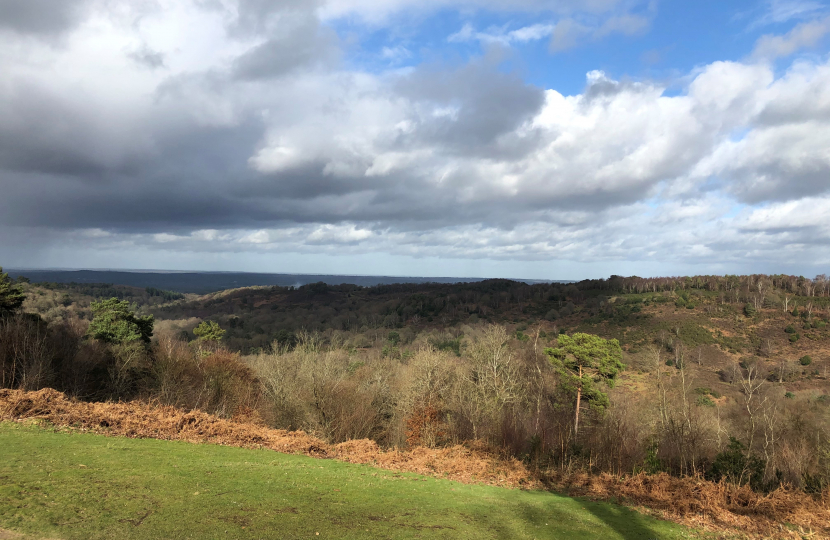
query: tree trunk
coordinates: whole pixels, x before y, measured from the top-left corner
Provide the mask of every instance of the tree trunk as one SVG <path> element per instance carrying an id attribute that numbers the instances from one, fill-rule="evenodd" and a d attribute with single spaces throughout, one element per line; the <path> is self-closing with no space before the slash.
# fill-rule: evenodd
<path id="1" fill-rule="evenodd" d="M 577 389 L 577 395 L 575 415 L 575 434 L 578 434 L 579 417 L 581 397 L 581 384 L 582 370 L 582 366 L 579 366 L 579 374 L 580 382 Z"/>

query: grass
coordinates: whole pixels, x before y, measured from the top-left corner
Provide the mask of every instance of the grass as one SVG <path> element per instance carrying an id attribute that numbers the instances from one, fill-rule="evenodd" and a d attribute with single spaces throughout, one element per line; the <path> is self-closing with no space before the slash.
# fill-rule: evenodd
<path id="1" fill-rule="evenodd" d="M 254 539 L 277 538 L 464 538 L 673 539 L 701 537 L 698 533 L 669 522 L 656 520 L 621 506 L 575 499 L 547 492 L 511 490 L 379 470 L 366 466 L 259 450 L 146 439 L 132 439 L 54 430 L 34 425 L 0 422 L 0 527 L 36 537 L 69 539 L 192 538 Z"/>

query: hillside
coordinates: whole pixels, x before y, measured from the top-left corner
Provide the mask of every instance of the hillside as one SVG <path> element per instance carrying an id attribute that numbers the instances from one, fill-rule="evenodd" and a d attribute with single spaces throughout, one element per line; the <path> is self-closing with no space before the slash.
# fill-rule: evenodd
<path id="1" fill-rule="evenodd" d="M 765 497 L 797 490 L 802 495 L 825 502 L 830 490 L 829 300 L 826 281 L 784 276 L 703 276 L 688 278 L 614 278 L 570 284 L 528 284 L 499 279 L 463 284 L 417 284 L 365 287 L 319 283 L 298 287 L 252 287 L 175 298 L 162 291 L 107 285 L 21 284 L 27 297 L 21 311 L 0 324 L 4 386 L 32 390 L 50 386 L 87 402 L 141 400 L 230 420 L 247 419 L 267 428 L 306 432 L 328 449 L 366 439 L 383 458 L 468 448 L 521 465 L 533 481 L 608 497 L 667 488 L 658 482 L 720 482 Z M 92 302 L 114 292 L 139 317 L 154 315 L 152 338 L 129 344 L 89 338 Z M 556 348 L 580 336 L 596 339 L 618 356 L 622 368 L 582 383 L 594 385 L 579 406 L 572 375 L 558 362 Z M 214 321 L 218 337 L 208 340 L 193 330 L 203 322 Z M 642 503 L 654 508 L 666 503 L 650 494 Z M 469 465 L 477 460 L 468 455 L 460 460 Z M 574 413 L 581 412 L 578 431 Z"/>
<path id="2" fill-rule="evenodd" d="M 18 424 L 0 423 L 0 447 L 4 448 L 0 468 L 0 527 L 34 535 L 65 539 L 128 538 L 261 538 L 399 538 L 521 538 L 618 539 L 641 538 L 677 539 L 702 537 L 683 527 L 655 519 L 617 505 L 573 499 L 550 493 L 521 491 L 478 485 L 469 485 L 407 473 L 393 473 L 366 466 L 258 450 L 52 431 Z"/>

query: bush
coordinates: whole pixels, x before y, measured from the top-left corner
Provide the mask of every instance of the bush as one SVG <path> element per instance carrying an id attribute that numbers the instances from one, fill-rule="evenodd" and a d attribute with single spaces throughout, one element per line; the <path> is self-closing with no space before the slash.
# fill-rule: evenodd
<path id="1" fill-rule="evenodd" d="M 740 485 L 748 484 L 754 489 L 759 489 L 763 487 L 763 478 L 766 462 L 760 458 L 752 454 L 747 455 L 745 446 L 734 437 L 730 437 L 730 442 L 726 450 L 717 455 L 707 476 L 712 480 L 717 482 L 723 479 L 730 483 Z"/>
<path id="2" fill-rule="evenodd" d="M 794 399 L 795 395 L 793 392 L 788 391 L 788 392 L 785 393 L 784 397 L 788 399 Z"/>
<path id="3" fill-rule="evenodd" d="M 790 342 L 794 343 L 798 341 L 799 338 L 800 340 L 800 334 L 796 333 L 792 333 L 794 334 L 790 334 L 789 339 Z"/>
<path id="4" fill-rule="evenodd" d="M 812 363 L 812 359 L 809 355 L 805 355 L 799 359 L 800 364 L 803 366 L 808 366 Z"/>
<path id="5" fill-rule="evenodd" d="M 746 304 L 744 307 L 744 314 L 748 317 L 752 317 L 756 315 L 757 311 L 755 307 L 751 304 Z"/>
<path id="6" fill-rule="evenodd" d="M 784 331 L 789 334 L 794 334 L 796 331 L 792 324 L 791 324 L 787 326 Z"/>
<path id="7" fill-rule="evenodd" d="M 714 401 L 708 396 L 699 396 L 696 400 L 696 404 L 699 406 L 712 407 L 716 406 L 715 405 Z"/>

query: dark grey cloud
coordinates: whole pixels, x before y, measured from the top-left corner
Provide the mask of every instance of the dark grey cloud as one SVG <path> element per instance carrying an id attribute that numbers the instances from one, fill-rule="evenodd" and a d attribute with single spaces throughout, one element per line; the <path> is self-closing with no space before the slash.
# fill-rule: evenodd
<path id="1" fill-rule="evenodd" d="M 750 204 L 756 204 L 768 201 L 789 201 L 830 193 L 830 164 L 826 156 L 812 156 L 804 156 L 796 163 L 783 161 L 752 164 L 728 171 L 730 181 L 728 189 L 741 201 Z"/>
<path id="2" fill-rule="evenodd" d="M 22 82 L 7 86 L 9 91 L 0 95 L 0 168 L 11 170 L 94 178 L 98 176 L 108 168 L 107 149 L 94 125 L 96 119 L 90 117 L 89 112 L 71 101 L 63 101 L 36 85 Z"/>
<path id="3" fill-rule="evenodd" d="M 535 116 L 544 104 L 544 91 L 540 88 L 526 83 L 515 73 L 505 73 L 499 70 L 498 63 L 487 58 L 467 64 L 457 69 L 440 69 L 420 68 L 399 82 L 396 89 L 399 94 L 442 113 L 432 116 L 422 116 L 415 133 L 401 137 L 398 142 L 400 147 L 407 147 L 413 144 L 438 145 L 448 151 L 497 157 L 513 154 L 517 159 L 521 153 L 534 151 L 535 144 L 532 137 L 519 142 L 510 136 L 517 128 Z M 508 136 L 502 147 L 497 144 L 499 137 Z"/>
<path id="4" fill-rule="evenodd" d="M 62 33 L 72 28 L 81 18 L 85 7 L 89 4 L 89 0 L 3 0 L 0 4 L 0 29 L 11 30 L 18 33 L 45 36 L 51 36 Z"/>
<path id="5" fill-rule="evenodd" d="M 145 45 L 139 49 L 128 53 L 127 56 L 139 65 L 151 69 L 157 69 L 165 66 L 165 55 L 162 53 L 151 49 Z"/>
<path id="6" fill-rule="evenodd" d="M 285 23 L 285 19 L 304 18 L 314 15 L 317 8 L 322 4 L 322 0 L 239 0 L 237 7 L 237 17 L 229 26 L 229 30 L 232 36 L 247 38 L 252 34 L 267 34 L 272 31 L 275 25 L 279 26 Z"/>
<path id="7" fill-rule="evenodd" d="M 330 29 L 322 28 L 315 17 L 305 17 L 300 21 L 279 31 L 276 36 L 270 38 L 262 44 L 250 50 L 236 59 L 233 66 L 233 75 L 241 79 L 252 80 L 273 78 L 286 74 L 297 68 L 323 62 L 333 62 L 337 57 L 336 35 Z"/>

